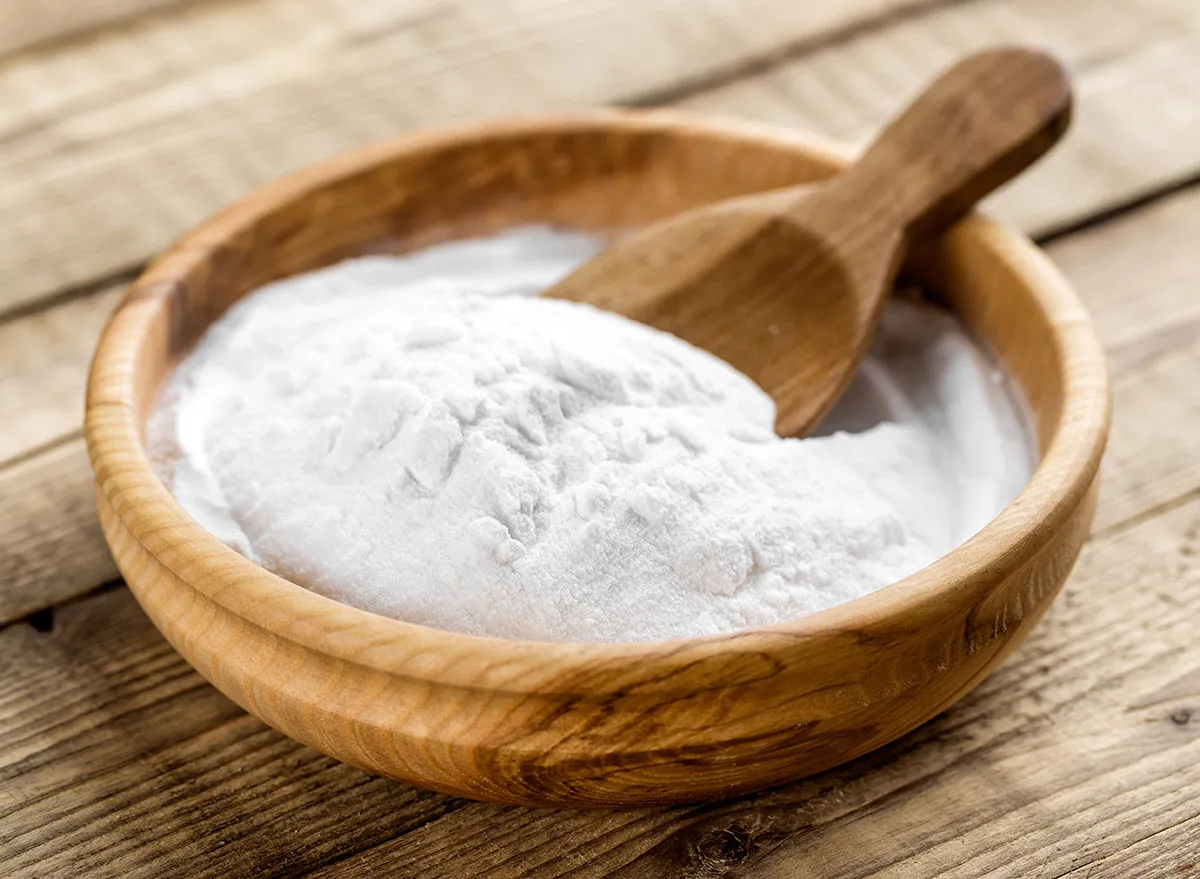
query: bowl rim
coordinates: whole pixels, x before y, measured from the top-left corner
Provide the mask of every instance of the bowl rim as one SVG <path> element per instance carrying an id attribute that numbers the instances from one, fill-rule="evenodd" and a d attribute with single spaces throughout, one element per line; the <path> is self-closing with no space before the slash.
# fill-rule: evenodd
<path id="1" fill-rule="evenodd" d="M 794 643 L 871 627 L 904 616 L 920 621 L 922 609 L 971 583 L 974 590 L 996 585 L 1031 560 L 1080 505 L 1095 478 L 1106 441 L 1110 414 L 1107 367 L 1088 315 L 1063 275 L 1027 237 L 979 214 L 971 214 L 945 235 L 976 241 L 1022 281 L 1048 319 L 1060 365 L 1061 415 L 1035 470 L 1017 497 L 971 538 L 921 570 L 876 592 L 816 613 L 743 630 L 660 641 L 612 642 L 525 641 L 462 633 L 389 618 L 329 599 L 265 570 L 207 532 L 184 511 L 154 473 L 145 448 L 135 402 L 138 385 L 133 352 L 188 272 L 195 270 L 228 235 L 298 197 L 373 166 L 446 145 L 557 131 L 600 132 L 616 128 L 634 133 L 706 136 L 802 153 L 835 171 L 850 153 L 815 135 L 733 120 L 672 111 L 597 110 L 468 122 L 410 133 L 341 154 L 266 184 L 192 229 L 153 262 L 125 294 L 101 334 L 89 372 L 85 432 L 98 493 L 133 539 L 177 578 L 214 603 L 272 635 L 346 662 L 405 677 L 465 687 L 548 694 L 570 690 L 570 671 L 658 662 L 674 668 L 727 652 L 758 652 L 785 639 Z M 589 693 L 604 692 L 606 683 L 590 676 Z M 403 656 L 386 648 L 392 642 L 404 644 Z M 553 677 L 523 672 L 554 669 Z"/>

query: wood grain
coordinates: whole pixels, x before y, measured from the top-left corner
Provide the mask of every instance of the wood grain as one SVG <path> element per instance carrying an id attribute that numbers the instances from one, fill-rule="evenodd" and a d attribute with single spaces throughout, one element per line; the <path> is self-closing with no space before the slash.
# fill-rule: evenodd
<path id="1" fill-rule="evenodd" d="M 125 590 L 109 591 L 57 612 L 50 635 L 20 624 L 0 632 L 0 670 L 22 663 L 22 675 L 0 675 L 0 843 L 11 877 L 74 876 L 296 876 L 314 873 L 323 878 L 360 876 L 503 877 L 826 876 L 1024 877 L 1055 874 L 1096 864 L 1095 876 L 1187 876 L 1164 871 L 1196 853 L 1194 838 L 1183 835 L 1176 849 L 1154 841 L 1194 827 L 1198 800 L 1189 795 L 1200 760 L 1200 725 L 1178 721 L 1200 698 L 1200 663 L 1190 622 L 1200 610 L 1200 505 L 1199 501 L 1090 544 L 1062 596 L 1030 639 L 976 691 L 931 723 L 875 754 L 828 773 L 744 800 L 662 810 L 604 813 L 568 813 L 495 806 L 434 797 L 328 760 L 266 728 L 202 682 L 163 641 Z M 1102 871 L 1109 860 L 1129 872 Z"/>
<path id="2" fill-rule="evenodd" d="M 1196 607 L 1171 603 L 1194 587 L 1196 525 L 1186 514 L 1200 481 L 1194 389 L 1194 339 L 1196 198 L 1186 193 L 1057 242 L 1054 248 L 1100 326 L 1113 368 L 1117 420 L 1097 522 L 1103 527 L 1044 624 L 1000 670 L 946 715 L 869 760 L 815 780 L 790 802 L 753 798 L 730 804 L 738 820 L 685 809 L 618 815 L 566 815 L 477 805 L 406 835 L 365 822 L 364 842 L 396 837 L 377 851 L 359 854 L 346 815 L 375 814 L 375 796 L 337 798 L 329 816 L 306 804 L 311 774 L 267 761 L 263 784 L 298 803 L 296 821 L 282 805 L 259 822 L 260 800 L 236 794 L 248 763 L 226 747 L 205 763 L 206 736 L 182 750 L 165 743 L 193 697 L 221 698 L 208 688 L 131 703 L 129 683 L 152 669 L 152 648 L 108 678 L 88 676 L 100 653 L 77 648 L 83 634 L 113 627 L 113 640 L 165 647 L 130 602 L 123 613 L 90 610 L 97 598 L 36 618 L 37 625 L 60 624 L 51 637 L 19 623 L 0 633 L 0 691 L 25 704 L 84 679 L 91 685 L 72 729 L 105 729 L 113 740 L 137 731 L 129 750 L 59 749 L 54 797 L 24 800 L 48 768 L 32 761 L 65 714 L 26 715 L 21 765 L 0 784 L 0 853 L 19 857 L 19 875 L 47 876 L 26 853 L 49 856 L 56 875 L 302 875 L 331 860 L 330 874 L 653 876 L 654 865 L 701 863 L 710 875 L 832 875 L 835 861 L 849 875 L 932 875 L 956 850 L 964 861 L 945 876 L 1038 875 L 1091 879 L 1191 875 L 1200 857 L 1196 825 L 1138 780 L 1156 770 L 1122 748 L 1084 749 L 1070 734 L 1081 724 L 1124 731 L 1132 742 L 1166 722 L 1194 736 L 1198 683 L 1194 641 L 1168 626 L 1166 661 L 1107 643 L 1155 645 L 1164 620 L 1195 619 Z M 135 39 L 66 45 L 8 62 L 0 75 L 6 110 L 0 157 L 8 170 L 0 196 L 8 237 L 0 243 L 7 287 L 29 305 L 50 292 L 95 280 L 80 258 L 106 275 L 139 262 L 180 229 L 293 162 L 421 122 L 426 105 L 440 114 L 453 99 L 470 114 L 537 77 L 509 64 L 490 28 L 515 28 L 518 43 L 544 24 L 461 18 L 454 52 L 416 49 L 448 45 L 449 33 L 424 35 L 437 18 L 389 30 L 373 3 L 355 4 L 369 23 L 343 42 L 345 18 L 281 14 L 282 4 L 250 1 L 216 17 L 161 15 L 143 57 Z M 1060 230 L 1196 175 L 1198 85 L 1196 7 L 1186 0 L 1123 4 L 1116 0 L 975 0 L 859 35 L 844 32 L 827 52 L 799 35 L 787 79 L 770 76 L 771 60 L 747 61 L 743 88 L 717 90 L 705 109 L 778 120 L 854 140 L 864 137 L 911 88 L 954 54 L 993 40 L 1046 42 L 1073 66 L 1083 98 L 1073 137 L 1045 168 L 997 204 L 1006 217 L 1039 231 Z M 957 842 L 941 793 L 957 804 L 1028 776 L 1046 784 L 1052 809 L 1081 811 L 1077 821 L 1050 825 L 1036 801 L 1005 822 L 1002 807 Z M 14 483 L 12 468 L 0 469 L 0 518 L 19 496 L 58 491 L 72 510 L 89 504 L 82 455 Z M 94 519 L 71 532 L 57 528 L 0 530 L 0 600 L 9 594 L 7 559 L 79 553 Z M 704 24 L 694 32 L 665 21 L 649 42 L 686 72 L 689 52 L 711 50 Z M 1112 841 L 1087 832 L 1095 798 L 1135 789 Z M 894 863 L 872 824 L 881 805 L 899 846 L 912 852 L 929 831 L 942 831 L 938 854 Z M 74 808 L 104 817 L 92 835 L 79 828 L 60 843 L 40 828 Z M 49 567 L 23 582 L 29 608 L 66 598 Z M 1047 866 L 989 871 L 985 852 L 996 846 L 1020 858 L 1040 847 Z M 710 74 L 632 94 L 635 101 L 682 93 L 736 70 L 740 61 Z M 743 23 L 714 4 L 699 14 L 724 41 L 740 40 Z M 298 48 L 265 56 L 250 38 L 261 21 Z M 40 393 L 0 343 L 0 374 L 16 377 L 28 406 Z M 1001 737 L 1007 745 L 1006 772 L 996 775 L 985 747 L 973 759 L 963 751 Z M 583 31 L 600 16 L 560 3 L 559 27 Z M 570 92 L 584 44 L 576 42 L 571 64 L 556 68 L 554 94 Z M 262 726 L 245 717 L 231 734 L 255 742 Z M 1174 785 L 1183 796 L 1195 788 L 1187 758 Z M 159 775 L 136 749 L 163 756 L 173 771 Z M 198 138 L 185 138 L 177 110 L 196 116 Z M 614 70 L 601 62 L 585 72 L 597 88 Z M 1081 772 L 1105 781 L 1074 798 Z M 393 87 L 404 81 L 435 84 L 428 95 Z M 464 66 L 470 94 L 456 96 L 456 67 Z M 143 210 L 131 216 L 121 192 L 136 193 Z M 0 726 L 0 763 L 10 740 L 11 724 Z M 373 31 L 384 39 L 346 60 Z M 309 49 L 328 66 L 305 65 L 297 59 Z M 859 858 L 839 862 L 852 839 Z M 824 835 L 807 835 L 844 812 Z M 1093 690 L 1108 695 L 1089 713 Z M 46 677 L 47 655 L 63 665 Z M 636 860 L 669 836 L 659 854 Z M 98 227 L 108 248 L 92 248 Z M 36 13 L 52 4 L 15 4 Z"/>
<path id="3" fill-rule="evenodd" d="M 119 576 L 96 517 L 90 489 L 91 473 L 81 435 L 35 457 L 0 470 L 0 572 L 4 573 L 0 594 L 0 626 L 86 592 Z"/>
<path id="4" fill-rule="evenodd" d="M 1192 818 L 1154 832 L 1098 860 L 1078 867 L 1065 875 L 1063 879 L 1159 879 L 1163 877 L 1187 877 L 1196 875 L 1200 861 L 1196 849 L 1196 840 L 1200 838 L 1200 819 Z"/>
<path id="5" fill-rule="evenodd" d="M 1116 412 L 1111 453 L 1105 458 L 1106 495 L 1097 514 L 1097 528 L 1109 528 L 1200 489 L 1200 460 L 1195 439 L 1200 426 L 1200 393 L 1196 392 L 1195 376 L 1200 373 L 1200 287 L 1200 262 L 1195 257 L 1195 243 L 1200 233 L 1200 188 L 1195 188 L 1056 244 L 1050 252 L 1079 290 L 1097 322 L 1114 377 L 1113 390 Z"/>
<path id="6" fill-rule="evenodd" d="M 1073 137 L 1045 168 L 995 204 L 1003 218 L 1035 233 L 1062 227 L 1197 173 L 1192 143 L 1200 138 L 1200 16 L 1191 0 L 1141 2 L 1134 17 L 1123 0 L 1071 0 L 1067 7 L 1033 0 L 980 0 L 945 10 L 912 0 L 857 0 L 834 4 L 763 2 L 749 14 L 730 16 L 721 2 L 687 4 L 672 0 L 641 4 L 635 21 L 616 0 L 573 0 L 548 7 L 536 0 L 465 6 L 432 0 L 402 4 L 332 0 L 297 5 L 286 0 L 253 0 L 173 10 L 136 29 L 114 29 L 70 50 L 25 56 L 0 70 L 0 162 L 13 170 L 0 188 L 0 219 L 10 234 L 0 244 L 0 311 L 34 302 L 54 291 L 139 265 L 197 221 L 279 174 L 353 146 L 412 127 L 460 118 L 594 103 L 651 102 L 705 91 L 694 103 L 704 111 L 753 117 L 860 141 L 922 81 L 962 52 L 997 41 L 1045 43 L 1075 69 L 1081 105 Z M 755 70 L 785 49 L 798 58 L 785 77 Z M 818 36 L 835 27 L 844 31 L 836 46 L 821 52 Z M 705 88 L 745 68 L 739 88 Z M 248 36 L 260 31 L 277 35 L 269 45 Z M 1140 124 L 1122 124 L 1134 112 Z"/>
<path id="7" fill-rule="evenodd" d="M 213 690 L 160 638 L 126 589 L 107 592 L 58 611 L 48 634 L 20 624 L 0 632 L 0 670 L 22 665 L 21 675 L 0 675 L 0 842 L 5 876 L 295 876 L 428 822 L 459 806 L 456 801 L 367 776 L 274 733 Z"/>
<path id="8" fill-rule="evenodd" d="M 923 0 L 845 0 L 834 5 L 750 0 L 734 15 L 723 1 L 647 0 L 634 5 L 616 0 L 491 0 L 482 4 L 440 0 L 253 0 L 188 4 L 145 18 L 135 27 L 105 29 L 87 41 L 13 59 L 0 70 L 0 162 L 7 170 L 0 194 L 0 313 L 45 295 L 143 262 L 196 222 L 278 175 L 363 143 L 415 127 L 464 118 L 642 99 L 684 83 L 708 81 L 789 46 L 920 4 Z"/>
<path id="9" fill-rule="evenodd" d="M 0 5 L 0 56 L 88 36 L 100 29 L 127 23 L 150 12 L 198 0 L 38 0 L 34 3 L 16 3 Z"/>
<path id="10" fill-rule="evenodd" d="M 986 203 L 986 211 L 1038 237 L 1071 227 L 1099 213 L 1197 177 L 1200 163 L 1194 144 L 1200 139 L 1200 6 L 1190 0 L 1152 0 L 1131 6 L 1118 0 L 986 0 L 946 6 L 814 51 L 753 78 L 738 81 L 684 99 L 684 109 L 734 115 L 768 123 L 813 129 L 847 142 L 863 142 L 903 97 L 961 54 L 1000 43 L 1042 45 L 1054 50 L 1072 73 L 1077 101 L 1071 135 L 1044 162 Z"/>
<path id="11" fill-rule="evenodd" d="M 95 293 L 19 319 L 0 324 L 0 425 L 0 465 L 81 429 L 84 386 L 93 343 L 118 300 L 124 285 L 106 288 Z"/>
<path id="12" fill-rule="evenodd" d="M 939 74 L 882 130 L 860 158 L 827 181 L 719 202 L 675 215 L 621 238 L 549 289 L 545 296 L 590 304 L 675 335 L 734 366 L 772 396 L 777 408 L 776 431 L 783 436 L 804 436 L 814 428 L 846 388 L 866 352 L 902 261 L 914 239 L 943 231 L 987 194 L 1025 169 L 1055 144 L 1070 120 L 1071 90 L 1067 74 L 1052 56 L 1035 50 L 1013 48 L 974 53 Z"/>

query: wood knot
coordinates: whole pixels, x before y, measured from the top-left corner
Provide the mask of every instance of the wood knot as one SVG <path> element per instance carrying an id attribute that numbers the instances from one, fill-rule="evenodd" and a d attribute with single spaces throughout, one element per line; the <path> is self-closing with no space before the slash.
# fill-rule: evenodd
<path id="1" fill-rule="evenodd" d="M 1189 724 L 1193 718 L 1193 713 L 1192 709 L 1186 708 L 1182 708 L 1170 714 L 1169 718 L 1171 722 L 1178 726 L 1185 726 Z"/>
<path id="2" fill-rule="evenodd" d="M 692 842 L 692 858 L 696 866 L 705 868 L 728 867 L 744 863 L 753 853 L 755 846 L 751 833 L 744 828 L 735 825 L 729 827 L 708 829 L 701 834 Z"/>

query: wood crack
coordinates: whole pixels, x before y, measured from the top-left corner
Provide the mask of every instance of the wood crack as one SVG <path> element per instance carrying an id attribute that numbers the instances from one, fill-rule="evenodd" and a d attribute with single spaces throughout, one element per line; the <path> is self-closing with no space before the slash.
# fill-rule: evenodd
<path id="1" fill-rule="evenodd" d="M 134 264 L 122 267 L 102 276 L 97 277 L 85 282 L 64 287 L 42 296 L 18 304 L 6 309 L 0 310 L 0 326 L 48 310 L 53 307 L 91 296 L 117 284 L 124 283 L 132 283 L 148 265 L 148 261 L 140 261 Z"/>
<path id="2" fill-rule="evenodd" d="M 1063 872 L 1057 874 L 1049 879 L 1062 879 L 1086 867 L 1092 868 L 1145 842 L 1163 834 L 1170 832 L 1190 822 L 1197 821 L 1198 815 L 1191 815 L 1156 830 L 1144 836 L 1130 842 L 1113 851 L 1108 852 L 1078 864 L 1073 865 Z"/>
<path id="3" fill-rule="evenodd" d="M 1088 538 L 1089 543 L 1106 539 L 1116 534 L 1126 531 L 1153 519 L 1185 506 L 1200 497 L 1200 485 L 1183 493 L 1167 499 L 1095 531 Z"/>
<path id="4" fill-rule="evenodd" d="M 1099 209 L 1083 219 L 1048 228 L 1035 236 L 1035 240 L 1040 246 L 1045 247 L 1066 238 L 1121 219 L 1159 200 L 1185 191 L 1200 184 L 1200 173 L 1189 174 L 1134 194 L 1129 197 Z"/>
<path id="5" fill-rule="evenodd" d="M 16 454 L 0 461 L 0 473 L 15 467 L 58 449 L 71 442 L 83 438 L 83 428 L 78 428 Z"/>

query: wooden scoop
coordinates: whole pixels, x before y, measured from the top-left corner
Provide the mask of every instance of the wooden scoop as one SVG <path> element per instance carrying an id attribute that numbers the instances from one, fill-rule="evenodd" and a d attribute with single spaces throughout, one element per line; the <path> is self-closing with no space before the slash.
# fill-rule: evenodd
<path id="1" fill-rule="evenodd" d="M 1067 74 L 1052 56 L 1026 48 L 1005 48 L 973 54 L 940 76 L 882 132 L 858 162 L 826 183 L 778 190 L 712 205 L 677 215 L 621 240 L 556 285 L 545 295 L 593 304 L 672 333 L 726 360 L 757 382 L 777 403 L 777 432 L 782 436 L 803 435 L 812 429 L 846 387 L 865 351 L 898 268 L 914 237 L 941 230 L 1048 150 L 1066 129 L 1072 99 Z"/>

